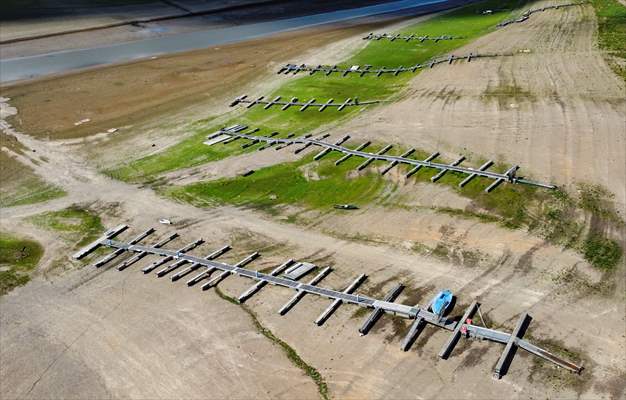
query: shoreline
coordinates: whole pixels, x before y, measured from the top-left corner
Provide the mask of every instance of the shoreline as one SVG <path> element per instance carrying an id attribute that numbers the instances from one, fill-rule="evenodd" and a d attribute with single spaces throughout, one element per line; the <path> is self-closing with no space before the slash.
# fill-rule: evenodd
<path id="1" fill-rule="evenodd" d="M 125 43 L 74 50 L 64 50 L 51 53 L 7 59 L 0 61 L 1 70 L 0 83 L 3 86 L 44 76 L 88 68 L 122 63 L 166 55 L 176 54 L 222 44 L 231 44 L 298 30 L 354 20 L 384 14 L 390 14 L 420 8 L 418 15 L 438 11 L 456 6 L 459 2 L 444 0 L 434 0 L 420 1 L 418 5 L 414 0 L 402 0 L 396 2 L 319 14 L 215 29 L 207 31 L 189 32 Z"/>

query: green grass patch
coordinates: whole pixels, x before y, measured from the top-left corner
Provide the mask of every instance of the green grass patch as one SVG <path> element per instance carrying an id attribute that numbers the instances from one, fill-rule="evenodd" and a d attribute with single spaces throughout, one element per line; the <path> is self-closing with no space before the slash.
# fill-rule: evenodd
<path id="1" fill-rule="evenodd" d="M 595 267 L 606 270 L 611 270 L 616 267 L 622 256 L 622 249 L 616 241 L 596 235 L 593 235 L 586 239 L 583 245 L 583 253 L 586 260 Z"/>
<path id="2" fill-rule="evenodd" d="M 76 242 L 75 247 L 79 247 L 91 242 L 101 235 L 104 230 L 104 228 L 99 217 L 87 209 L 77 206 L 73 206 L 63 210 L 48 212 L 34 216 L 29 218 L 30 222 L 41 228 L 59 233 L 62 238 L 67 241 Z"/>
<path id="3" fill-rule="evenodd" d="M 165 194 L 178 200 L 190 203 L 197 206 L 208 207 L 223 204 L 254 207 L 274 213 L 276 206 L 293 204 L 309 209 L 329 209 L 335 204 L 352 203 L 362 205 L 381 200 L 381 193 L 393 193 L 395 186 L 393 182 L 380 176 L 372 167 L 358 174 L 353 172 L 363 159 L 354 157 L 338 166 L 333 163 L 342 155 L 335 153 L 331 153 L 319 162 L 313 162 L 312 154 L 296 162 L 284 163 L 264 168 L 247 177 L 240 176 L 164 189 Z M 471 198 L 477 207 L 488 210 L 491 214 L 456 211 L 470 217 L 477 217 L 486 222 L 500 221 L 505 227 L 516 228 L 535 224 L 533 215 L 529 208 L 530 199 L 537 198 L 544 202 L 552 196 L 548 193 L 528 186 L 503 184 L 490 194 L 483 191 L 492 181 L 485 178 L 476 178 L 462 189 L 457 186 L 465 176 L 454 172 L 449 172 L 438 182 L 449 186 L 462 195 Z M 423 168 L 411 178 L 417 182 L 428 182 L 437 171 L 431 169 Z M 418 149 L 414 154 L 414 158 L 426 158 L 429 154 Z M 498 164 L 494 169 L 503 172 L 509 167 Z M 367 149 L 373 153 L 382 146 L 374 145 Z M 408 166 L 398 166 L 406 171 L 410 170 Z M 451 215 L 452 210 L 441 210 Z M 395 151 L 401 154 L 402 148 Z"/>
<path id="4" fill-rule="evenodd" d="M 121 166 L 110 169 L 104 171 L 105 174 L 113 178 L 127 182 L 136 183 L 140 182 L 147 183 L 153 182 L 159 174 L 178 169 L 192 167 L 240 153 L 241 147 L 235 144 L 208 146 L 204 145 L 203 142 L 210 131 L 209 129 L 201 129 L 197 133 L 163 152 L 148 156 Z"/>
<path id="5" fill-rule="evenodd" d="M 263 326 L 259 320 L 257 315 L 251 308 L 244 304 L 239 303 L 238 301 L 222 292 L 218 287 L 215 287 L 216 294 L 223 299 L 233 304 L 240 305 L 243 310 L 249 315 L 257 331 L 272 342 L 280 347 L 291 362 L 313 380 L 317 387 L 322 400 L 330 400 L 327 383 L 318 370 L 304 361 L 290 345 L 278 337 L 269 329 Z"/>
<path id="6" fill-rule="evenodd" d="M 0 295 L 4 295 L 14 288 L 23 285 L 29 281 L 29 274 L 38 264 L 43 254 L 43 248 L 38 242 L 31 240 L 14 236 L 0 231 Z"/>
<path id="7" fill-rule="evenodd" d="M 497 1 L 493 0 L 464 7 L 406 28 L 401 33 L 435 36 L 445 34 L 464 37 L 459 40 L 443 41 L 436 43 L 431 41 L 419 42 L 405 42 L 371 41 L 367 46 L 345 61 L 344 65 L 365 64 L 390 67 L 414 65 L 445 54 L 468 43 L 478 37 L 494 29 L 496 24 L 511 15 L 508 11 L 501 11 L 488 15 L 481 15 L 479 11 L 487 8 L 496 9 L 511 8 L 524 2 L 520 1 Z M 129 182 L 154 182 L 159 175 L 170 171 L 199 165 L 244 152 L 236 141 L 228 145 L 206 146 L 202 144 L 207 134 L 220 128 L 209 119 L 194 124 L 194 135 L 160 153 L 148 156 L 103 172 L 112 177 Z M 369 75 L 362 78 L 352 75 L 346 77 L 319 74 L 291 79 L 273 93 L 263 94 L 268 98 L 279 95 L 285 100 L 296 96 L 301 100 L 316 99 L 320 101 L 333 98 L 339 101 L 357 96 L 361 101 L 391 99 L 394 94 L 400 91 L 415 74 L 406 73 L 398 76 L 385 75 L 379 78 Z M 299 113 L 297 106 L 281 112 L 277 107 L 269 110 L 256 107 L 227 122 L 223 126 L 239 123 L 262 129 L 266 133 L 273 131 L 302 133 L 333 123 L 345 120 L 371 107 L 348 107 L 341 112 L 331 108 L 319 113 L 315 108 Z"/>
<path id="8" fill-rule="evenodd" d="M 308 156 L 299 161 L 275 165 L 261 169 L 246 177 L 242 176 L 192 184 L 185 186 L 166 189 L 165 193 L 173 198 L 191 203 L 198 206 L 209 206 L 226 203 L 241 206 L 249 206 L 272 212 L 276 206 L 290 204 L 316 209 L 330 209 L 334 204 L 347 203 L 368 203 L 374 201 L 384 188 L 393 185 L 374 173 L 365 173 L 352 176 L 349 174 L 363 161 L 355 158 L 350 159 L 337 167 L 333 163 L 340 155 L 329 156 L 319 162 L 312 161 L 312 156 Z"/>
<path id="9" fill-rule="evenodd" d="M 34 176 L 24 177 L 17 182 L 3 184 L 0 190 L 0 207 L 11 207 L 39 203 L 62 197 L 67 194 L 63 189 L 47 183 L 35 175 Z"/>
<path id="10" fill-rule="evenodd" d="M 617 0 L 591 0 L 591 3 L 594 7 L 598 22 L 598 42 L 601 49 L 607 52 L 609 56 L 609 62 L 614 70 L 622 79 L 626 80 L 626 7 Z"/>
<path id="11" fill-rule="evenodd" d="M 532 186 L 520 185 L 502 184 L 492 192 L 487 193 L 483 190 L 494 181 L 487 178 L 477 177 L 461 189 L 458 185 L 467 175 L 456 172 L 449 171 L 436 183 L 447 185 L 462 196 L 472 199 L 475 207 L 482 208 L 494 214 L 491 216 L 470 211 L 459 210 L 454 213 L 476 218 L 486 221 L 488 219 L 499 219 L 504 226 L 511 228 L 518 228 L 532 223 L 532 218 L 528 208 L 529 203 L 532 199 L 547 196 L 551 192 L 538 190 Z M 437 174 L 438 170 L 427 168 L 422 168 L 410 178 L 416 181 L 427 183 L 431 182 L 431 177 Z M 497 164 L 489 170 L 504 173 L 509 166 Z M 428 152 L 416 151 L 414 158 L 424 158 L 428 156 Z M 472 160 L 468 160 L 462 165 L 477 167 L 481 159 L 472 164 Z M 399 167 L 407 173 L 412 167 L 403 165 Z M 452 160 L 437 158 L 437 162 L 451 162 Z M 448 215 L 453 212 L 448 209 L 440 210 Z"/>
<path id="12" fill-rule="evenodd" d="M 66 194 L 63 190 L 53 185 L 46 182 L 33 172 L 31 168 L 4 152 L 0 152 L 0 189 L 0 207 L 10 207 L 38 203 L 61 197 Z M 27 149 L 19 143 L 13 136 L 2 134 L 0 136 L 0 145 L 25 156 Z"/>
<path id="13" fill-rule="evenodd" d="M 205 126 L 201 122 L 191 125 L 195 132 L 192 136 L 173 146 L 161 152 L 112 168 L 101 171 L 112 178 L 131 183 L 142 183 L 153 184 L 158 183 L 158 175 L 183 168 L 188 168 L 223 159 L 228 157 L 258 150 L 261 144 L 254 145 L 244 149 L 241 141 L 236 141 L 226 144 L 221 143 L 211 146 L 204 145 L 207 135 L 218 130 L 223 126 L 232 125 L 232 124 Z M 267 127 L 254 125 L 265 132 L 269 132 Z M 288 133 L 282 133 L 276 138 L 285 137 Z"/>
<path id="14" fill-rule="evenodd" d="M 611 205 L 613 201 L 614 195 L 604 188 L 598 185 L 588 184 L 583 183 L 578 185 L 578 192 L 579 198 L 578 203 L 579 207 L 602 219 L 618 225 L 623 224 L 623 221 L 616 211 Z"/>

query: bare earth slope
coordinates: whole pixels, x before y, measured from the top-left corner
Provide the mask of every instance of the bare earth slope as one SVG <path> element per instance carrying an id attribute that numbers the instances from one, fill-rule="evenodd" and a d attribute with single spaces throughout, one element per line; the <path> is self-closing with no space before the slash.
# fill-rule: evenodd
<path id="1" fill-rule="evenodd" d="M 403 100 L 367 114 L 349 124 L 346 130 L 365 133 L 369 137 L 384 135 L 390 141 L 398 141 L 429 149 L 481 154 L 486 157 L 499 156 L 504 160 L 522 165 L 525 172 L 543 180 L 551 180 L 558 184 L 570 184 L 577 181 L 590 181 L 604 185 L 616 194 L 616 201 L 624 208 L 626 197 L 626 106 L 624 82 L 614 75 L 604 60 L 595 42 L 596 22 L 592 6 L 566 8 L 537 13 L 524 23 L 511 25 L 490 34 L 459 50 L 458 54 L 494 52 L 503 54 L 528 48 L 531 52 L 509 57 L 486 59 L 426 70 L 417 77 Z M 533 3 L 534 9 L 551 2 Z"/>

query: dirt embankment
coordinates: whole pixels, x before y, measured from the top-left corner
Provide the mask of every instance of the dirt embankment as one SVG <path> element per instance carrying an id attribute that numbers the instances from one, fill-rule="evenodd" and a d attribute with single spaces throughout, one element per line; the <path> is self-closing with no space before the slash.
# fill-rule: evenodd
<path id="1" fill-rule="evenodd" d="M 424 71 L 412 83 L 403 100 L 364 115 L 348 124 L 346 131 L 361 133 L 369 138 L 384 134 L 390 141 L 398 141 L 428 149 L 475 154 L 519 164 L 523 173 L 562 185 L 581 181 L 599 183 L 615 193 L 618 208 L 624 210 L 626 202 L 626 116 L 625 85 L 609 68 L 595 42 L 597 24 L 592 6 L 586 5 L 533 14 L 529 20 L 500 29 L 459 50 L 458 54 L 485 52 L 504 53 L 521 50 L 531 51 L 514 56 L 445 65 Z"/>

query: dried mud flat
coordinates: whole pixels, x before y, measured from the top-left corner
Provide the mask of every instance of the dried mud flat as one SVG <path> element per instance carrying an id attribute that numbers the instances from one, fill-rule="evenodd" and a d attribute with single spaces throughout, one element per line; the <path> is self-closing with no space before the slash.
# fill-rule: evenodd
<path id="1" fill-rule="evenodd" d="M 361 318 L 352 306 L 344 306 L 321 328 L 312 323 L 329 301 L 308 296 L 283 318 L 276 311 L 293 293 L 269 286 L 248 302 L 260 323 L 284 341 L 325 378 L 332 398 L 521 398 L 550 397 L 619 398 L 623 396 L 625 311 L 623 301 L 587 295 L 559 276 L 575 270 L 593 284 L 602 279 L 577 254 L 548 245 L 532 236 L 476 222 L 436 216 L 427 209 L 436 200 L 447 199 L 449 206 L 463 207 L 463 199 L 433 185 L 416 185 L 416 201 L 425 210 L 412 214 L 375 209 L 307 226 L 280 223 L 249 210 L 224 207 L 202 210 L 157 197 L 152 191 L 104 178 L 70 141 L 48 141 L 17 134 L 26 147 L 48 154 L 49 161 L 33 168 L 47 180 L 66 189 L 68 196 L 46 203 L 3 210 L 1 229 L 37 237 L 47 249 L 42 273 L 29 284 L 0 299 L 0 398 L 320 398 L 313 381 L 290 362 L 281 349 L 261 335 L 245 310 L 220 298 L 216 294 L 140 273 L 140 268 L 153 260 L 148 259 L 122 273 L 108 267 L 98 270 L 69 264 L 70 244 L 25 222 L 23 217 L 77 203 L 86 204 L 101 215 L 106 226 L 126 222 L 138 231 L 157 224 L 158 217 L 170 217 L 184 237 L 169 247 L 174 248 L 202 236 L 210 243 L 192 253 L 202 255 L 230 241 L 236 250 L 223 259 L 233 262 L 258 249 L 265 256 L 253 267 L 265 269 L 293 256 L 336 268 L 323 285 L 340 289 L 359 273 L 371 275 L 363 291 L 379 296 L 400 280 L 409 286 L 397 301 L 421 305 L 441 287 L 449 287 L 460 296 L 459 309 L 478 296 L 488 321 L 511 329 L 522 310 L 534 315 L 531 332 L 534 338 L 548 338 L 581 356 L 588 370 L 580 378 L 541 364 L 519 351 L 508 374 L 500 382 L 491 379 L 491 371 L 503 347 L 481 342 L 461 343 L 447 362 L 435 356 L 448 336 L 430 327 L 407 354 L 398 349 L 408 323 L 385 316 L 373 333 L 358 337 Z M 414 242 L 449 245 L 450 258 L 421 255 L 409 246 Z M 485 68 L 482 61 L 428 71 L 414 79 L 414 88 L 423 88 L 428 73 L 457 74 L 457 68 Z M 232 277 L 219 286 L 224 293 L 235 296 L 251 285 L 250 281 Z M 396 142 L 437 149 L 444 142 L 431 145 L 404 129 Z M 359 233 L 371 234 L 374 223 L 383 243 L 366 243 L 346 238 Z M 450 88 L 477 85 L 475 75 L 457 75 Z M 384 130 L 368 119 L 373 128 L 355 130 L 371 139 Z M 428 118 L 436 122 L 452 112 L 438 106 Z M 478 102 L 473 106 L 489 120 L 493 105 Z M 361 33 L 338 30 L 339 37 L 358 40 Z M 525 170 L 535 168 L 530 160 L 519 160 Z M 486 148 L 473 150 L 484 157 L 494 154 Z M 581 329 L 581 315 L 589 316 L 585 329 Z M 250 158 L 246 163 L 265 163 L 269 160 Z M 454 137 L 457 128 L 451 125 L 445 133 Z M 355 127 L 363 128 L 363 119 L 353 122 Z M 123 116 L 129 125 L 134 121 L 130 114 Z M 433 102 L 417 96 L 419 104 Z M 78 115 L 70 115 L 68 121 L 80 120 Z M 229 159 L 217 168 L 228 168 Z M 320 36 L 320 43 L 334 36 Z M 72 82 L 69 75 L 58 82 Z M 508 35 L 504 29 L 492 35 Z"/>

